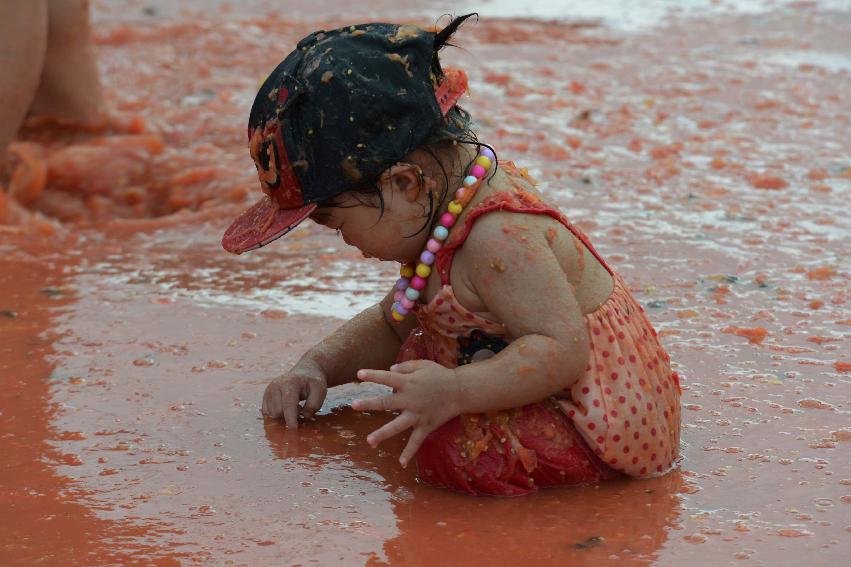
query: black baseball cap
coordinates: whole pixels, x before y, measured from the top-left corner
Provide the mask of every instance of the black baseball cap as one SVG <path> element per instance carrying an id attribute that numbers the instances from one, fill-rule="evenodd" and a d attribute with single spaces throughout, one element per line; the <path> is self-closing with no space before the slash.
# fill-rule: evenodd
<path id="1" fill-rule="evenodd" d="M 441 69 L 437 52 L 466 16 L 462 16 L 436 34 L 412 25 L 377 23 L 360 24 L 329 31 L 315 31 L 300 41 L 263 83 L 253 103 L 248 124 L 249 149 L 256 166 L 265 197 L 234 220 L 223 236 L 222 245 L 227 251 L 238 254 L 264 246 L 291 230 L 311 214 L 319 203 L 368 183 L 425 141 L 444 122 L 446 114 L 467 90 L 467 76 L 460 70 Z"/>

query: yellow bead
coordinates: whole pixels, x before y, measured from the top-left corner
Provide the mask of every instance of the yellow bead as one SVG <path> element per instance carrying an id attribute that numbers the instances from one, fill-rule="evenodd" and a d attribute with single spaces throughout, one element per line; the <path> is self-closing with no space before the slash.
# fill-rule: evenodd
<path id="1" fill-rule="evenodd" d="M 448 207 L 448 211 L 453 214 L 457 216 L 462 212 L 463 208 L 461 204 L 457 201 L 454 200 L 449 203 Z"/>
<path id="2" fill-rule="evenodd" d="M 486 170 L 490 168 L 492 164 L 490 159 L 488 157 L 484 156 L 480 156 L 476 158 L 475 163 L 481 166 L 486 169 Z"/>
<path id="3" fill-rule="evenodd" d="M 400 314 L 394 309 L 391 314 L 392 317 L 395 321 L 400 322 L 404 320 L 404 316 Z"/>
<path id="4" fill-rule="evenodd" d="M 419 264 L 416 268 L 416 274 L 424 279 L 429 277 L 431 273 L 432 268 L 425 264 Z"/>
<path id="5" fill-rule="evenodd" d="M 414 269 L 413 267 L 409 265 L 404 265 L 400 270 L 400 276 L 406 278 L 411 278 L 414 274 Z"/>

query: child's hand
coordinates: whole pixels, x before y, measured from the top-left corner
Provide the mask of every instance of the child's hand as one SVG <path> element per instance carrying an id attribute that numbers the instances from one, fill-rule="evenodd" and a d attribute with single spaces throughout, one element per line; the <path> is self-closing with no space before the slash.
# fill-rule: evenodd
<path id="1" fill-rule="evenodd" d="M 359 411 L 381 410 L 386 411 L 401 410 L 401 414 L 368 436 L 367 441 L 373 448 L 383 441 L 413 427 L 408 442 L 399 459 L 404 468 L 411 460 L 428 434 L 460 413 L 458 401 L 460 389 L 453 370 L 427 360 L 414 360 L 394 365 L 389 371 L 362 369 L 356 376 L 361 380 L 383 384 L 394 389 L 393 393 L 380 397 L 353 401 L 352 408 Z"/>
<path id="2" fill-rule="evenodd" d="M 327 390 L 327 383 L 324 377 L 290 373 L 279 377 L 271 381 L 265 389 L 261 411 L 264 416 L 279 419 L 283 417 L 288 428 L 297 428 L 299 415 L 304 419 L 310 417 L 320 409 L 324 401 Z M 303 407 L 299 405 L 300 400 L 305 400 Z"/>

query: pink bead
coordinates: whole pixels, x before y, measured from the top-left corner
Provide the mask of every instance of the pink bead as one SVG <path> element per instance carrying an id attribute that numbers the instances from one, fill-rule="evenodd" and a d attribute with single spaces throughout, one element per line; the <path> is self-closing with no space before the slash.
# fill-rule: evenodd
<path id="1" fill-rule="evenodd" d="M 396 291 L 394 294 L 394 301 L 398 302 L 402 300 L 402 298 L 406 298 L 404 291 Z"/>
<path id="2" fill-rule="evenodd" d="M 447 228 L 451 228 L 455 224 L 456 218 L 455 216 L 448 212 L 441 215 L 440 223 L 443 227 Z"/>
<path id="3" fill-rule="evenodd" d="M 395 285 L 395 289 L 398 290 L 404 291 L 409 285 L 410 281 L 408 278 L 399 278 L 396 283 Z"/>
<path id="4" fill-rule="evenodd" d="M 418 276 L 413 276 L 411 283 L 411 287 L 417 290 L 423 290 L 426 286 L 426 280 Z"/>
<path id="5" fill-rule="evenodd" d="M 415 302 L 406 297 L 404 297 L 400 302 L 403 307 L 409 310 L 413 308 L 415 304 Z"/>
<path id="6" fill-rule="evenodd" d="M 471 168 L 470 173 L 472 175 L 477 178 L 481 178 L 485 176 L 486 172 L 486 170 L 480 165 L 476 164 Z"/>
<path id="7" fill-rule="evenodd" d="M 429 266 L 433 264 L 435 260 L 435 255 L 431 252 L 426 250 L 421 253 L 420 257 L 420 261 L 424 264 L 429 265 Z"/>
<path id="8" fill-rule="evenodd" d="M 465 188 L 462 187 L 457 190 L 455 194 L 455 199 L 459 201 L 463 201 L 465 196 L 466 196 L 466 192 Z"/>
<path id="9" fill-rule="evenodd" d="M 437 253 L 441 247 L 441 243 L 434 238 L 430 238 L 426 245 L 427 250 L 433 253 Z"/>

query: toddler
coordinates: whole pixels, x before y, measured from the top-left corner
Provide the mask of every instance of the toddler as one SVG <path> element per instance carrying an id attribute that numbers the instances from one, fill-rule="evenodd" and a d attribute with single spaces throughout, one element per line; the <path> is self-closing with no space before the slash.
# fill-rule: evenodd
<path id="1" fill-rule="evenodd" d="M 678 457 L 680 419 L 678 378 L 649 321 L 620 276 L 600 257 L 583 234 L 541 196 L 525 172 L 498 160 L 494 148 L 479 142 L 470 128 L 470 116 L 456 105 L 468 86 L 464 72 L 442 68 L 437 54 L 467 15 L 434 34 L 414 26 L 371 23 L 312 33 L 267 77 L 254 102 L 248 124 L 249 147 L 266 196 L 236 219 L 222 238 L 224 249 L 237 254 L 268 244 L 308 218 L 332 229 L 367 256 L 401 263 L 400 278 L 380 303 L 362 312 L 305 354 L 291 370 L 267 385 L 261 411 L 293 427 L 320 409 L 328 388 L 357 379 L 390 386 L 392 394 L 352 402 L 356 411 L 395 411 L 398 415 L 366 438 L 371 446 L 410 430 L 400 461 L 403 467 L 414 459 L 421 482 L 471 494 L 520 495 L 543 487 L 585 484 L 621 476 L 646 477 L 667 472 Z"/>

